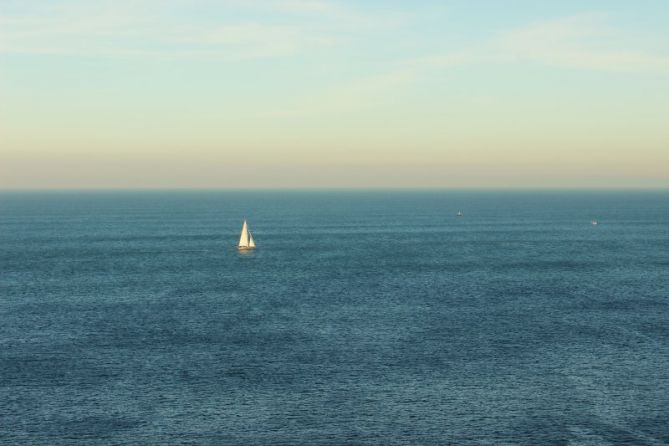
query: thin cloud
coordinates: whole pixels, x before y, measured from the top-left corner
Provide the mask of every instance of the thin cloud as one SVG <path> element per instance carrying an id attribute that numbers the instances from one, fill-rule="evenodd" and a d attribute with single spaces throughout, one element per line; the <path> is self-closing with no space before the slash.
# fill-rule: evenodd
<path id="1" fill-rule="evenodd" d="M 207 20 L 185 19 L 172 15 L 158 17 L 146 11 L 151 2 L 138 2 L 140 6 L 120 2 L 113 7 L 94 10 L 85 5 L 67 4 L 22 15 L 0 15 L 0 52 L 10 53 L 39 54 L 100 57 L 136 56 L 149 57 L 205 57 L 225 59 L 268 58 L 294 55 L 315 48 L 331 45 L 332 41 L 326 33 L 317 33 L 310 27 L 299 24 L 269 24 L 253 21 L 240 21 L 225 23 L 213 23 Z"/>
<path id="2" fill-rule="evenodd" d="M 432 54 L 407 60 L 385 76 L 399 78 L 391 73 L 406 73 L 402 78 L 412 83 L 425 74 L 466 66 L 481 65 L 491 66 L 526 62 L 566 68 L 623 72 L 653 72 L 664 73 L 669 72 L 669 55 L 655 53 L 638 49 L 625 49 L 621 32 L 610 25 L 609 16 L 602 14 L 581 14 L 532 24 L 501 33 L 489 40 L 472 46 L 465 47 L 453 52 Z"/>
<path id="3" fill-rule="evenodd" d="M 334 13 L 341 12 L 342 8 L 337 4 L 331 2 L 319 0 L 281 0 L 270 3 L 277 9 L 293 12 L 304 13 Z"/>
<path id="4" fill-rule="evenodd" d="M 340 2 L 321 0 L 232 0 L 238 5 L 253 6 L 258 10 L 264 11 L 271 10 L 296 15 L 306 15 L 318 20 L 321 27 L 331 31 L 337 30 L 341 31 L 346 30 L 379 30 L 396 28 L 405 24 L 414 16 L 405 11 L 374 8 L 373 12 L 369 10 L 365 11 L 361 6 L 365 3 L 360 2 L 358 7 L 353 8 Z"/>
<path id="5" fill-rule="evenodd" d="M 583 14 L 528 25 L 502 33 L 485 42 L 445 54 L 435 54 L 394 62 L 388 70 L 372 76 L 364 77 L 325 89 L 318 97 L 285 111 L 289 114 L 338 113 L 376 106 L 381 99 L 417 82 L 429 74 L 466 66 L 489 66 L 515 64 L 525 62 L 576 69 L 628 72 L 669 73 L 669 56 L 636 50 L 622 50 L 623 45 L 618 37 L 620 33 L 609 24 L 609 16 L 601 14 Z M 476 101 L 490 101 L 487 97 L 477 97 Z"/>
<path id="6" fill-rule="evenodd" d="M 156 0 L 129 1 L 125 0 L 110 1 L 102 0 L 93 4 L 85 2 L 69 1 L 43 6 L 16 3 L 14 7 L 0 6 L 0 53 L 14 53 L 101 57 L 137 56 L 148 57 L 204 57 L 227 60 L 282 57 L 302 54 L 334 45 L 344 36 L 344 41 L 359 32 L 379 31 L 401 26 L 405 19 L 404 14 L 385 11 L 373 14 L 344 6 L 340 3 L 323 0 L 227 0 L 220 2 L 201 0 L 160 2 Z M 218 11 L 219 21 L 212 21 L 205 13 L 212 8 Z M 274 15 L 272 20 L 259 19 L 267 13 Z"/>
<path id="7" fill-rule="evenodd" d="M 658 71 L 665 72 L 669 71 L 669 55 L 659 54 L 633 49 L 624 49 L 624 42 L 620 39 L 621 33 L 610 26 L 606 15 L 596 14 L 585 14 L 533 24 L 501 34 L 496 41 L 492 43 L 491 48 L 502 60 L 510 62 L 533 62 L 553 66 L 584 69 L 627 72 Z"/>

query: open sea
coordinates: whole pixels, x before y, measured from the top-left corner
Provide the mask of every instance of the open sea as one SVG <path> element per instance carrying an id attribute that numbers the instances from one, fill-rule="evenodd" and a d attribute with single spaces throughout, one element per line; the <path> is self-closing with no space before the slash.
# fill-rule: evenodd
<path id="1" fill-rule="evenodd" d="M 669 445 L 669 192 L 625 191 L 593 192 L 389 191 L 247 191 L 5 192 L 0 194 L 0 445 Z M 243 219 L 247 218 L 258 247 L 254 252 L 240 253 L 236 248 Z"/>

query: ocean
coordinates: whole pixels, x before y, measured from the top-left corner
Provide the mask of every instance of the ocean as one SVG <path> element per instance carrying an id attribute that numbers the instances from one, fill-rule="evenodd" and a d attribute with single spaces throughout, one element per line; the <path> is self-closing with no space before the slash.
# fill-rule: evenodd
<path id="1" fill-rule="evenodd" d="M 669 444 L 669 192 L 665 191 L 192 191 L 0 192 L 0 445 L 27 445 L 656 445 Z M 259 248 L 240 254 L 235 246 L 245 217 Z"/>

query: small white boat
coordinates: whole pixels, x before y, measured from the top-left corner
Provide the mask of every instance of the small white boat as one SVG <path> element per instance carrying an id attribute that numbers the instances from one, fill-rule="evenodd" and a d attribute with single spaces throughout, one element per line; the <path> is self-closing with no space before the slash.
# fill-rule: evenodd
<path id="1" fill-rule="evenodd" d="M 458 211 L 456 215 L 458 217 L 462 217 L 464 214 L 463 215 L 462 211 Z"/>
<path id="2" fill-rule="evenodd" d="M 594 226 L 598 225 L 598 221 L 597 220 L 593 220 L 592 219 L 591 224 Z"/>
<path id="3" fill-rule="evenodd" d="M 248 229 L 247 221 L 244 220 L 240 238 L 238 248 L 241 251 L 243 251 L 255 249 L 256 246 L 253 237 L 251 233 Z"/>

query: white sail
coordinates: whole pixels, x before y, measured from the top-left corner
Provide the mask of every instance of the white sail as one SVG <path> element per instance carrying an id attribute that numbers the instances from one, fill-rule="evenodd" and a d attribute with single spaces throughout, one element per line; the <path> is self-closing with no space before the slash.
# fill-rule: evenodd
<path id="1" fill-rule="evenodd" d="M 249 245 L 247 245 L 251 248 L 255 248 L 255 243 L 252 235 L 249 231 Z"/>
<path id="2" fill-rule="evenodd" d="M 245 247 L 243 248 L 249 247 L 249 236 L 247 224 L 246 220 L 244 220 L 239 243 L 239 247 Z"/>

